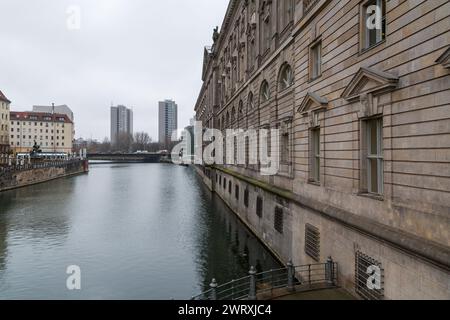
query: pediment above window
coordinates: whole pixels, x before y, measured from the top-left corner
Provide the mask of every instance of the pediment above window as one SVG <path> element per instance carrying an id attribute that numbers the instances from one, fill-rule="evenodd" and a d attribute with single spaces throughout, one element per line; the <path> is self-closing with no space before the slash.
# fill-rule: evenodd
<path id="1" fill-rule="evenodd" d="M 373 96 L 388 92 L 393 90 L 397 88 L 399 79 L 395 76 L 386 72 L 376 71 L 372 69 L 366 68 L 361 68 L 344 91 L 341 97 L 349 101 L 354 100 L 360 100 L 362 96 L 372 95 Z"/>
<path id="2" fill-rule="evenodd" d="M 442 65 L 446 68 L 450 68 L 450 46 L 436 61 L 436 63 L 438 63 Z"/>
<path id="3" fill-rule="evenodd" d="M 298 108 L 298 112 L 304 115 L 307 115 L 308 113 L 321 111 L 325 111 L 328 105 L 328 100 L 325 98 L 315 93 L 311 92 L 309 92 L 305 97 L 299 109 Z"/>

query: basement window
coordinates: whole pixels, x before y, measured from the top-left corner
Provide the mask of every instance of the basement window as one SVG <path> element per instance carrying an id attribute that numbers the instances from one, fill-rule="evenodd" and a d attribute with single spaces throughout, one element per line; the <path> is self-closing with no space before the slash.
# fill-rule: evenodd
<path id="1" fill-rule="evenodd" d="M 305 253 L 313 259 L 318 262 L 320 261 L 320 234 L 319 229 L 309 224 L 306 224 L 305 229 Z"/>
<path id="2" fill-rule="evenodd" d="M 274 224 L 274 226 L 275 230 L 281 234 L 283 234 L 284 224 L 283 209 L 279 207 L 275 207 Z"/>
<path id="3" fill-rule="evenodd" d="M 384 300 L 384 271 L 380 262 L 369 256 L 358 251 L 356 254 L 356 259 L 355 266 L 356 264 L 355 277 L 355 289 L 357 294 L 366 300 Z"/>
<path id="4" fill-rule="evenodd" d="M 258 196 L 257 198 L 256 207 L 256 213 L 259 218 L 262 218 L 263 214 L 263 201 L 262 197 Z"/>
<path id="5" fill-rule="evenodd" d="M 244 194 L 244 203 L 245 207 L 247 207 L 248 209 L 249 203 L 249 190 L 247 189 L 245 189 Z"/>

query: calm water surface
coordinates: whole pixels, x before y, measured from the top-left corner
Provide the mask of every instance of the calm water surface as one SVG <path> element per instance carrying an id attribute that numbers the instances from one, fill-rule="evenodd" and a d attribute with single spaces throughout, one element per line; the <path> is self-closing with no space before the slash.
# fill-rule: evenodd
<path id="1" fill-rule="evenodd" d="M 123 165 L 104 164 L 91 167 L 90 174 L 60 180 L 0 194 L 0 299 L 187 299 L 205 289 L 214 276 L 220 283 L 246 275 L 252 264 L 263 270 L 279 267 L 278 263 L 255 238 L 218 199 L 209 193 L 198 179 L 192 169 L 178 166 L 158 164 L 137 164 Z M 66 287 L 66 268 L 71 265 L 78 265 L 81 269 L 81 291 L 69 291 Z"/>

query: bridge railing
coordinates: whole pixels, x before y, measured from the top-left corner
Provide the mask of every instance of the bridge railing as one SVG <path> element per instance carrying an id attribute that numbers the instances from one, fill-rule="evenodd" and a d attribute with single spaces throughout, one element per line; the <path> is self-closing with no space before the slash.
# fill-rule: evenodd
<path id="1" fill-rule="evenodd" d="M 225 300 L 229 301 L 236 300 L 257 300 L 258 297 L 265 296 L 273 297 L 275 290 L 284 288 L 292 292 L 299 287 L 306 290 L 311 289 L 327 287 L 331 288 L 337 286 L 338 265 L 330 257 L 326 263 L 295 266 L 291 263 L 288 263 L 287 267 L 259 273 L 258 274 L 252 266 L 248 276 L 220 285 L 219 286 L 214 278 L 210 285 L 210 289 L 196 296 L 192 297 L 192 300 Z"/>

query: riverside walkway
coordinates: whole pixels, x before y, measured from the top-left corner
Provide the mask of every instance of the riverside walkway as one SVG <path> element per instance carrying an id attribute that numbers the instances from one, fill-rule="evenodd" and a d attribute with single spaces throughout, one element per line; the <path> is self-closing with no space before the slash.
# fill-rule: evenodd
<path id="1" fill-rule="evenodd" d="M 350 300 L 354 299 L 351 295 L 338 287 L 338 266 L 330 257 L 326 263 L 295 266 L 291 263 L 288 263 L 287 267 L 260 273 L 257 273 L 252 266 L 248 276 L 220 285 L 213 279 L 209 290 L 199 295 L 192 298 L 192 300 L 298 300 Z"/>

